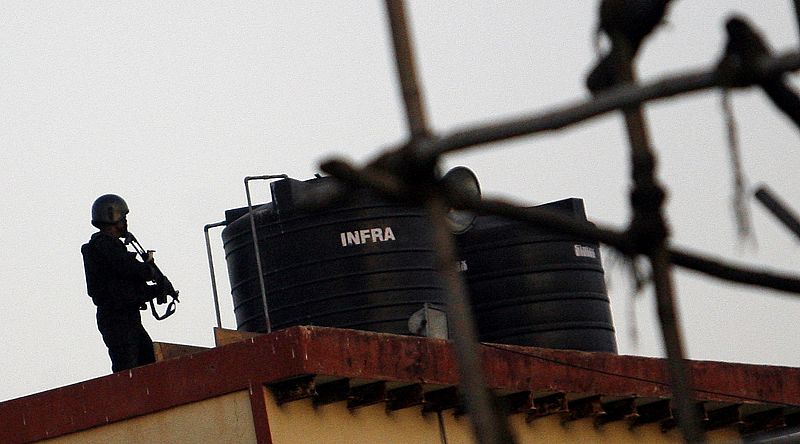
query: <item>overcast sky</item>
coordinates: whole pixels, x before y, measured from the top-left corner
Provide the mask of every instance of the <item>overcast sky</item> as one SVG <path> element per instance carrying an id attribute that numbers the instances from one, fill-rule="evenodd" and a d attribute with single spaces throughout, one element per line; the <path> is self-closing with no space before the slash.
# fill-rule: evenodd
<path id="1" fill-rule="evenodd" d="M 224 210 L 247 205 L 242 180 L 247 175 L 286 173 L 297 179 L 311 179 L 323 157 L 339 154 L 361 162 L 405 138 L 406 130 L 382 1 L 161 2 L 15 1 L 0 2 L 0 106 L 2 267 L 3 332 L 0 401 L 108 374 L 111 366 L 95 324 L 94 307 L 86 293 L 79 247 L 91 236 L 90 207 L 95 197 L 109 192 L 123 196 L 130 206 L 129 227 L 145 247 L 157 250 L 156 259 L 183 296 L 176 315 L 159 323 L 144 313 L 146 327 L 155 341 L 212 346 L 215 318 L 202 226 L 222 220 Z M 427 111 L 436 132 L 537 111 L 588 97 L 583 80 L 595 60 L 594 35 L 598 1 L 411 1 L 409 11 Z M 660 161 L 658 174 L 670 192 L 668 211 L 675 243 L 745 264 L 798 273 L 798 241 L 754 202 L 751 206 L 756 242 L 738 241 L 731 206 L 732 178 L 719 93 L 715 91 L 653 104 L 646 108 Z M 622 228 L 628 221 L 628 149 L 620 115 L 612 114 L 558 133 L 528 137 L 445 158 L 445 166 L 466 165 L 478 174 L 485 194 L 512 198 L 532 205 L 569 197 L 583 197 L 589 219 Z M 800 366 L 797 343 L 800 297 L 735 285 L 679 270 L 676 277 L 686 349 L 692 359 Z M 668 21 L 645 46 L 638 65 L 642 79 L 713 65 L 724 44 L 724 19 L 739 12 L 760 28 L 775 50 L 790 50 L 799 43 L 792 1 L 675 1 Z M 745 172 L 751 186 L 763 182 L 800 211 L 800 151 L 797 128 L 772 108 L 761 91 L 749 90 L 733 94 Z M 650 291 L 634 296 L 623 268 L 607 255 L 605 263 L 620 354 L 664 356 Z M 212 231 L 224 327 L 235 328 L 219 232 Z M 253 183 L 255 202 L 269 200 L 265 183 Z"/>

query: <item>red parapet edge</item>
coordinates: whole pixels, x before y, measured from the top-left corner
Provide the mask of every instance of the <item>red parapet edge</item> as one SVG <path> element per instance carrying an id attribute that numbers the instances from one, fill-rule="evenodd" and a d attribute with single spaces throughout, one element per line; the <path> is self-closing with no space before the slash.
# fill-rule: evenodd
<path id="1" fill-rule="evenodd" d="M 310 374 L 350 378 L 444 385 L 458 385 L 457 368 L 451 345 L 442 340 L 320 327 L 293 327 L 232 344 L 0 403 L 0 443 L 28 442 L 62 435 L 234 392 Z M 665 359 L 488 344 L 481 346 L 488 387 L 508 392 L 523 391 L 591 394 L 617 397 L 626 396 L 653 398 L 670 398 Z M 701 361 L 690 361 L 696 399 L 700 401 L 800 406 L 800 368 Z"/>

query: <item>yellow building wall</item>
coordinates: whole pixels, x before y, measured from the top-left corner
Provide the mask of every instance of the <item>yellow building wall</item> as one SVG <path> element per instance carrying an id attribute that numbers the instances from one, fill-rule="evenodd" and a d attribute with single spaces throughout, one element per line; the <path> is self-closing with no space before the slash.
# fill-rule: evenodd
<path id="1" fill-rule="evenodd" d="M 435 415 L 422 415 L 419 408 L 409 408 L 387 413 L 385 404 L 380 403 L 350 411 L 343 401 L 314 408 L 311 400 L 295 401 L 278 406 L 271 394 L 267 398 L 267 414 L 274 444 L 295 443 L 321 443 L 328 444 L 389 443 L 442 444 Z"/>
<path id="2" fill-rule="evenodd" d="M 115 443 L 138 444 L 153 443 L 166 444 L 209 443 L 255 443 L 256 439 L 249 395 L 247 390 L 165 410 L 160 412 L 106 425 L 45 441 L 49 444 L 102 444 Z"/>
<path id="3" fill-rule="evenodd" d="M 274 444 L 324 443 L 329 444 L 428 444 L 440 444 L 446 441 L 441 438 L 438 416 L 434 413 L 423 415 L 419 408 L 410 408 L 386 413 L 385 404 L 381 403 L 351 411 L 346 407 L 346 401 L 315 407 L 310 400 L 300 400 L 278 406 L 270 393 L 267 402 L 267 410 Z M 616 421 L 595 428 L 593 419 L 589 418 L 562 423 L 562 416 L 555 414 L 527 422 L 525 414 L 517 414 L 509 416 L 509 423 L 520 444 L 545 443 L 675 443 L 684 442 L 677 428 L 663 433 L 658 424 L 646 424 L 630 430 L 628 421 Z M 474 444 L 469 416 L 456 416 L 451 409 L 442 413 L 444 431 L 447 444 Z M 706 437 L 709 442 L 737 443 L 739 436 L 735 429 L 723 429 L 708 433 Z"/>
<path id="4" fill-rule="evenodd" d="M 279 406 L 271 392 L 267 391 L 266 407 L 273 444 L 427 444 L 470 444 L 475 443 L 468 415 L 456 416 L 451 409 L 441 413 L 441 426 L 436 412 L 423 415 L 417 406 L 387 413 L 384 402 L 350 411 L 344 401 L 315 407 L 310 399 L 291 402 Z M 56 444 L 157 443 L 162 444 L 213 443 L 248 444 L 257 442 L 248 391 L 242 391 L 91 429 L 45 441 Z M 615 421 L 596 428 L 592 418 L 563 422 L 561 415 L 555 414 L 527 422 L 524 414 L 515 414 L 507 418 L 519 444 L 546 443 L 670 443 L 683 442 L 678 429 L 662 433 L 658 424 L 649 424 L 630 429 L 627 421 Z M 738 442 L 739 436 L 735 429 L 729 428 L 708 433 L 706 437 L 709 442 Z"/>
<path id="5" fill-rule="evenodd" d="M 642 425 L 631 429 L 627 421 L 615 421 L 596 427 L 592 418 L 563 422 L 560 415 L 554 414 L 527 422 L 524 414 L 509 415 L 509 424 L 519 444 L 548 443 L 595 443 L 599 444 L 626 443 L 673 443 L 684 442 L 678 429 L 674 428 L 666 432 L 662 432 L 659 425 L 655 423 Z M 443 416 L 448 444 L 474 444 L 469 416 L 456 416 L 446 411 Z M 739 440 L 739 433 L 733 429 L 721 429 L 706 433 L 707 442 L 734 443 Z"/>

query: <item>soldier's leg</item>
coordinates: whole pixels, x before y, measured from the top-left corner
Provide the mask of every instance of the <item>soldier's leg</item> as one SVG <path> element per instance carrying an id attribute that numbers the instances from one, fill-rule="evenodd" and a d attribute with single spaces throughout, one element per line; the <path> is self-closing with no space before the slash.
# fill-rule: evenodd
<path id="1" fill-rule="evenodd" d="M 138 343 L 137 350 L 138 348 L 137 365 L 140 366 L 156 362 L 154 351 L 153 343 L 149 335 L 146 331 L 143 326 L 139 325 L 138 332 Z"/>
<path id="2" fill-rule="evenodd" d="M 112 371 L 116 372 L 133 368 L 137 366 L 138 352 L 138 347 L 134 344 L 120 344 L 108 347 L 108 352 L 112 362 Z"/>

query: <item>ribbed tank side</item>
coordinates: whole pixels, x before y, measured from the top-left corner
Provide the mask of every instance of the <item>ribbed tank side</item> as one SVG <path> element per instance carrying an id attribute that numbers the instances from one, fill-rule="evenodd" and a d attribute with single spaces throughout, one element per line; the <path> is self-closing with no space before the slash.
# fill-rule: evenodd
<path id="1" fill-rule="evenodd" d="M 391 204 L 363 191 L 352 193 L 347 201 L 322 211 L 309 212 L 295 209 L 281 213 L 280 206 L 254 212 L 271 324 L 274 330 L 295 325 L 312 325 L 359 329 L 400 334 L 408 333 L 408 318 L 426 304 L 444 309 L 444 292 L 441 279 L 435 269 L 432 233 L 427 215 L 422 209 Z M 237 328 L 248 331 L 264 331 L 266 326 L 253 245 L 249 215 L 245 214 L 223 230 L 223 241 L 230 278 Z"/>
<path id="2" fill-rule="evenodd" d="M 495 217 L 483 216 L 477 218 L 473 229 L 459 238 L 460 257 L 466 266 L 465 273 L 481 341 L 553 348 L 616 352 L 616 340 L 598 244 Z M 567 199 L 543 207 L 565 213 L 577 219 L 586 220 L 582 203 L 579 199 Z"/>

